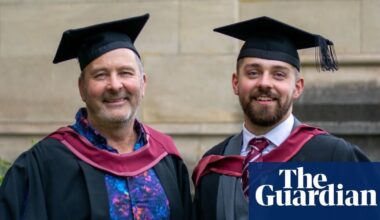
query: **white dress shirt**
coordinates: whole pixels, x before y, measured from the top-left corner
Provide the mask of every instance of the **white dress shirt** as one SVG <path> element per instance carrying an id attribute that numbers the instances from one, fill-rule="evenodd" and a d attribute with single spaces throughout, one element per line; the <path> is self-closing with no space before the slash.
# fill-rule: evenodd
<path id="1" fill-rule="evenodd" d="M 256 138 L 265 137 L 270 143 L 263 151 L 263 155 L 267 154 L 274 149 L 280 145 L 287 139 L 291 132 L 293 128 L 294 124 L 294 117 L 291 113 L 290 116 L 285 120 L 268 132 L 263 135 L 257 136 L 246 129 L 244 123 L 243 126 L 243 142 L 242 149 L 240 154 L 243 156 L 247 155 L 250 149 L 248 147 L 248 143 L 252 138 Z"/>

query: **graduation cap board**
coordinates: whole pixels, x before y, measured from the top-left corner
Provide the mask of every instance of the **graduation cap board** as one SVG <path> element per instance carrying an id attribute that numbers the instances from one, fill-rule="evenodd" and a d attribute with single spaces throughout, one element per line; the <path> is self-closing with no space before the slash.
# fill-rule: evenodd
<path id="1" fill-rule="evenodd" d="M 93 60 L 105 53 L 118 48 L 127 48 L 133 50 L 140 58 L 140 56 L 133 44 L 142 29 L 149 18 L 149 14 L 133 17 L 121 20 L 98 24 L 91 26 L 75 29 L 71 29 L 64 32 L 57 50 L 53 63 L 57 63 L 71 59 L 77 58 L 79 62 L 81 70 L 82 70 Z"/>
<path id="2" fill-rule="evenodd" d="M 334 71 L 338 69 L 338 64 L 333 45 L 333 42 L 319 35 L 313 34 L 265 16 L 256 18 L 232 24 L 214 29 L 214 31 L 245 41 L 245 42 L 240 51 L 238 59 L 246 57 L 255 57 L 264 59 L 277 60 L 291 64 L 299 70 L 300 68 L 300 60 L 297 50 L 316 47 L 317 70 L 321 69 L 324 71 Z"/>

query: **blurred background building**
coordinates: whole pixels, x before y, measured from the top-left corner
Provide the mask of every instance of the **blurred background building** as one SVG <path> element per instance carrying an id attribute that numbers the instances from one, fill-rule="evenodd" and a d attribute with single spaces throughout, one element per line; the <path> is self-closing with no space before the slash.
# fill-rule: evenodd
<path id="1" fill-rule="evenodd" d="M 242 112 L 237 98 L 233 94 L 231 86 L 231 75 L 235 70 L 235 60 L 242 42 L 213 32 L 213 28 L 242 20 L 265 15 L 322 35 L 334 41 L 341 68 L 336 73 L 317 72 L 313 62 L 315 54 L 314 49 L 301 51 L 302 68 L 301 72 L 305 79 L 306 89 L 301 99 L 296 103 L 295 114 L 301 120 L 321 127 L 358 145 L 375 161 L 380 161 L 380 0 L 374 0 L 106 0 L 0 0 L 0 157 L 12 162 L 18 155 L 40 139 L 57 128 L 72 123 L 77 109 L 82 106 L 77 86 L 77 80 L 80 71 L 76 59 L 53 66 L 52 61 L 63 31 L 67 29 L 80 27 L 142 14 L 148 12 L 152 16 L 135 44 L 141 54 L 148 77 L 148 89 L 140 113 L 140 119 L 154 127 L 173 136 L 191 172 L 195 164 L 206 150 L 226 137 L 241 130 L 242 124 Z"/>

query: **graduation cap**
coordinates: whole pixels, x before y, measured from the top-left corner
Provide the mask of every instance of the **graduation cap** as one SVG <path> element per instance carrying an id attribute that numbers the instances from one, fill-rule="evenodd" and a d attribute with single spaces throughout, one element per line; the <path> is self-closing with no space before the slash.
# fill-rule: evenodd
<path id="1" fill-rule="evenodd" d="M 300 68 L 300 60 L 297 50 L 315 47 L 316 49 L 316 60 L 317 70 L 321 69 L 324 71 L 333 71 L 338 69 L 338 64 L 333 45 L 333 42 L 319 35 L 312 34 L 268 17 L 264 16 L 244 21 L 221 27 L 214 29 L 214 31 L 245 41 L 245 42 L 240 51 L 238 59 L 245 57 L 255 57 L 264 59 L 277 60 L 291 64 L 299 70 Z"/>
<path id="2" fill-rule="evenodd" d="M 82 70 L 92 61 L 103 54 L 115 49 L 122 48 L 127 48 L 133 50 L 140 58 L 140 56 L 133 44 L 142 29 L 149 18 L 149 14 L 145 14 L 145 15 L 133 17 L 121 20 L 98 24 L 82 28 L 66 30 L 63 34 L 53 62 L 54 64 L 71 59 L 78 58 L 81 70 Z"/>

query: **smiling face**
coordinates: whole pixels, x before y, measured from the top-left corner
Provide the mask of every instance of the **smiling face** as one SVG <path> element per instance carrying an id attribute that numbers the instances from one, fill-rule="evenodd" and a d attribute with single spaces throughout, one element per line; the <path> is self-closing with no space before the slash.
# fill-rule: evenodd
<path id="1" fill-rule="evenodd" d="M 232 79 L 232 83 L 235 94 L 239 96 L 240 103 L 245 115 L 245 122 L 247 127 L 271 127 L 276 125 L 286 119 L 291 114 L 293 102 L 296 99 L 302 94 L 303 88 L 303 79 L 298 77 L 298 72 L 294 67 L 287 63 L 281 61 L 261 59 L 259 58 L 247 57 L 240 60 L 239 61 L 237 73 L 234 73 Z"/>
<path id="2" fill-rule="evenodd" d="M 102 55 L 94 60 L 84 68 L 82 75 L 79 80 L 79 88 L 82 99 L 86 104 L 88 114 L 88 118 L 91 124 L 96 125 L 114 123 L 122 123 L 129 122 L 135 119 L 137 110 L 140 103 L 145 92 L 146 81 L 145 74 L 142 73 L 138 63 L 138 57 L 131 50 L 122 48 L 110 51 Z"/>

